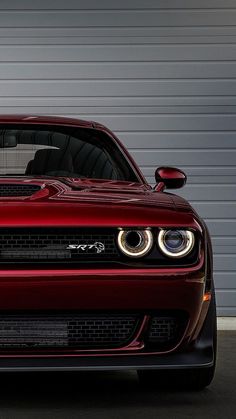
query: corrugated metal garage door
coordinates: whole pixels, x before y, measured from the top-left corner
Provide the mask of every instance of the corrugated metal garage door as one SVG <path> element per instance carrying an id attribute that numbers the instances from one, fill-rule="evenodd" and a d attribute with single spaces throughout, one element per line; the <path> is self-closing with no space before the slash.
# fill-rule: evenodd
<path id="1" fill-rule="evenodd" d="M 112 128 L 128 147 L 151 183 L 157 165 L 176 165 L 185 170 L 190 178 L 188 184 L 181 194 L 186 197 L 207 221 L 213 237 L 215 257 L 215 274 L 219 314 L 236 315 L 236 132 L 236 0 L 56 0 L 6 0 L 0 1 L 0 111 L 5 114 L 10 112 L 73 115 L 100 121 Z"/>

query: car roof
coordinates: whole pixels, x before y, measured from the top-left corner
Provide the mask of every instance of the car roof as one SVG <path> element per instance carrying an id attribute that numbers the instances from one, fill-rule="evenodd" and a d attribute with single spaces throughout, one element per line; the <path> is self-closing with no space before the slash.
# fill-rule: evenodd
<path id="1" fill-rule="evenodd" d="M 19 114 L 3 114 L 1 115 L 0 116 L 0 124 L 3 123 L 30 123 L 45 124 L 49 124 L 74 125 L 84 127 L 94 127 L 98 124 L 92 121 L 88 121 L 75 118 L 71 118 L 58 116 L 45 116 L 41 115 Z"/>

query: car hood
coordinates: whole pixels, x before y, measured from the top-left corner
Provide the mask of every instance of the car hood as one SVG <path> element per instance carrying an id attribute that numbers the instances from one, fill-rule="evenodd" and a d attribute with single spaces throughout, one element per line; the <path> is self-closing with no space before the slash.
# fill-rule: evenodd
<path id="1" fill-rule="evenodd" d="M 45 224 L 58 225 L 128 225 L 159 225 L 163 223 L 167 225 L 171 222 L 189 224 L 193 218 L 194 212 L 189 204 L 184 200 L 176 195 L 154 191 L 149 185 L 128 182 L 83 179 L 30 177 L 0 178 L 0 188 L 6 185 L 9 189 L 15 185 L 21 185 L 28 186 L 37 185 L 41 188 L 30 196 L 0 196 L 0 223 L 5 219 L 5 226 L 7 221 L 11 224 L 38 224 L 39 221 Z"/>

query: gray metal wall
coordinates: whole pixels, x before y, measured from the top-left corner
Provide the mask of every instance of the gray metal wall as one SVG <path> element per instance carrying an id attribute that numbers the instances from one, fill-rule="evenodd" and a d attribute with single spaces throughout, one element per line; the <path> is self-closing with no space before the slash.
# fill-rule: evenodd
<path id="1" fill-rule="evenodd" d="M 180 193 L 187 198 L 206 220 L 212 234 L 215 254 L 215 277 L 217 289 L 218 310 L 220 314 L 236 315 L 236 135 L 236 0 L 26 0 L 0 0 L 0 112 L 74 115 L 103 122 L 116 132 L 133 154 L 149 181 L 153 183 L 153 173 L 157 165 L 176 165 L 185 170 L 190 178 L 188 184 Z"/>

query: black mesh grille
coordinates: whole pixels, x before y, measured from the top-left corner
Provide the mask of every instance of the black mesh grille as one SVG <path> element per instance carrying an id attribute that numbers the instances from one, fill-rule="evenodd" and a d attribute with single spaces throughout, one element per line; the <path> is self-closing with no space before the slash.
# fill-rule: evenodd
<path id="1" fill-rule="evenodd" d="M 28 349 L 33 348 L 48 348 L 53 347 L 66 348 L 70 347 L 87 349 L 92 348 L 100 348 L 121 347 L 127 344 L 133 337 L 139 322 L 138 316 L 134 315 L 103 314 L 93 315 L 81 315 L 76 314 L 72 315 L 0 315 L 0 349 L 6 348 L 11 349 L 24 348 Z"/>
<path id="2" fill-rule="evenodd" d="M 27 184 L 0 184 L 0 197 L 5 197 L 30 196 L 32 195 L 41 189 L 41 187 L 37 185 Z"/>
<path id="3" fill-rule="evenodd" d="M 98 260 L 111 259 L 118 255 L 117 248 L 115 242 L 117 232 L 111 230 L 101 229 L 54 228 L 0 228 L 0 260 L 13 261 L 28 261 L 35 260 L 39 261 L 46 260 L 63 260 L 67 261 L 90 260 Z"/>
<path id="4" fill-rule="evenodd" d="M 174 339 L 176 335 L 178 328 L 177 320 L 175 318 L 167 317 L 153 317 L 151 321 L 150 329 L 149 334 L 149 340 L 153 342 L 157 342 L 162 343 L 168 342 Z"/>
<path id="5" fill-rule="evenodd" d="M 184 313 L 180 313 L 175 316 L 164 316 L 166 315 L 152 317 L 150 323 L 148 333 L 148 344 L 156 350 L 167 350 L 175 346 L 180 340 L 183 335 L 187 322 L 187 317 Z"/>

